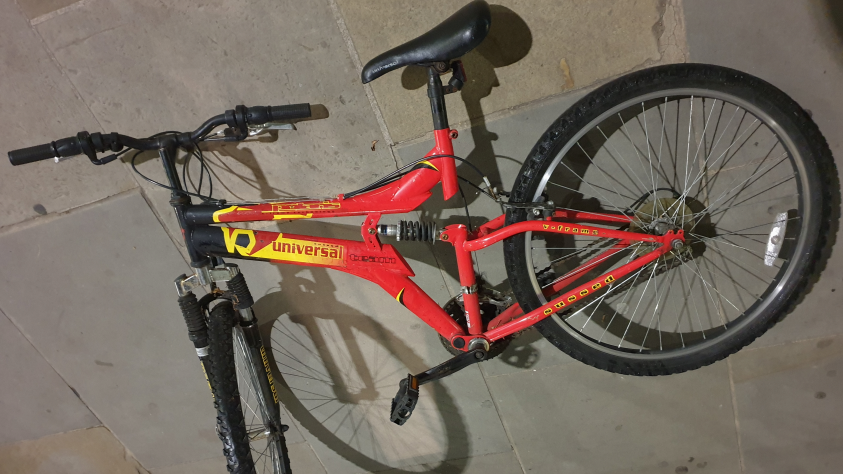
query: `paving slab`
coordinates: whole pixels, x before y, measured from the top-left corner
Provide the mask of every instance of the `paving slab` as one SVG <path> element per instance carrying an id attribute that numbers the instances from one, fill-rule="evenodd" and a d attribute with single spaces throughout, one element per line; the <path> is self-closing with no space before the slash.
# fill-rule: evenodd
<path id="1" fill-rule="evenodd" d="M 662 16 L 666 3 L 653 0 L 635 2 L 609 1 L 558 2 L 550 0 L 505 0 L 492 4 L 492 28 L 485 42 L 462 58 L 469 81 L 460 93 L 445 97 L 451 122 L 456 123 L 576 88 L 580 88 L 661 59 L 659 39 L 664 30 Z M 338 0 L 346 25 L 363 64 L 383 52 L 425 32 L 455 12 L 464 2 L 441 0 L 418 3 L 407 1 L 395 2 Z M 372 86 L 393 140 L 398 142 L 423 135 L 432 129 L 428 101 L 424 89 L 426 72 L 419 68 L 409 68 L 388 74 L 373 82 Z"/>
<path id="2" fill-rule="evenodd" d="M 220 456 L 204 460 L 171 466 L 150 471 L 150 474 L 224 474 L 228 472 L 226 468 L 226 462 L 224 457 Z M 324 474 L 325 471 L 312 449 L 307 443 L 288 444 L 288 448 L 291 462 L 291 467 L 296 473 L 319 474 Z"/>
<path id="3" fill-rule="evenodd" d="M 843 381 L 838 374 L 843 374 L 843 336 L 833 336 L 744 351 L 732 356 L 732 363 L 745 473 L 834 472 L 843 460 L 843 454 L 839 448 L 843 442 L 843 435 L 839 429 L 843 407 Z"/>
<path id="4" fill-rule="evenodd" d="M 0 300 L 3 310 L 98 417 L 147 468 L 151 468 L 218 456 L 221 447 L 215 432 L 215 413 L 208 389 L 176 304 L 172 279 L 188 269 L 141 196 L 134 191 L 36 225 L 23 226 L 0 236 L 4 264 L 0 272 Z"/>
<path id="5" fill-rule="evenodd" d="M 727 364 L 722 362 L 696 371 L 667 377 L 641 378 L 612 374 L 581 364 L 570 364 L 486 379 L 525 472 L 553 473 L 618 473 L 622 472 L 667 473 L 701 472 L 740 473 L 739 456 Z"/>
<path id="6" fill-rule="evenodd" d="M 147 472 L 106 427 L 93 427 L 44 437 L 11 445 L 0 447 L 0 474 L 33 474 L 52 473 L 75 474 L 143 474 Z"/>
<path id="7" fill-rule="evenodd" d="M 55 14 L 62 9 L 67 8 L 81 0 L 21 0 L 17 2 L 20 8 L 30 21 L 40 19 L 43 15 Z"/>
<path id="8" fill-rule="evenodd" d="M 343 273 L 288 265 L 272 265 L 245 261 L 239 263 L 256 299 L 255 310 L 261 323 L 263 334 L 278 369 L 279 393 L 282 403 L 292 416 L 296 426 L 331 474 L 404 469 L 424 463 L 431 468 L 444 465 L 444 461 L 512 450 L 478 368 L 471 367 L 441 383 L 425 386 L 412 419 L 402 428 L 388 421 L 390 404 L 400 381 L 408 372 L 417 373 L 450 358 L 433 331 L 377 286 Z M 448 299 L 441 275 L 427 247 L 417 243 L 401 249 L 418 276 L 413 279 L 438 301 Z M 343 225 L 331 226 L 316 222 L 296 222 L 277 226 L 283 231 L 359 240 L 359 222 L 350 218 Z"/>
<path id="9" fill-rule="evenodd" d="M 73 392 L 55 371 L 0 310 L 0 380 L 6 381 L 0 388 L 0 446 L 21 441 L 39 438 L 47 435 L 91 427 L 100 425 L 99 421 Z"/>
<path id="10" fill-rule="evenodd" d="M 165 130 L 194 129 L 207 119 L 239 104 L 272 105 L 306 102 L 325 105 L 330 116 L 326 119 L 300 122 L 298 132 L 282 131 L 274 138 L 216 147 L 206 157 L 215 175 L 214 196 L 234 201 L 265 199 L 296 195 L 315 196 L 333 195 L 359 188 L 396 167 L 387 146 L 371 151 L 372 140 L 384 140 L 327 2 L 282 2 L 263 0 L 246 4 L 233 0 L 226 0 L 211 6 L 199 1 L 134 2 L 129 0 L 95 0 L 35 26 L 52 53 L 104 128 L 134 136 L 145 136 Z M 166 191 L 144 184 L 152 204 L 177 242 L 181 241 Z M 139 170 L 155 180 L 165 179 L 158 159 L 139 157 Z M 199 168 L 194 159 L 191 177 L 196 183 Z"/>
<path id="11" fill-rule="evenodd" d="M 843 80 L 843 63 L 840 59 L 840 26 L 834 22 L 841 15 L 840 4 L 830 1 L 765 1 L 753 0 L 740 2 L 687 0 L 684 4 L 688 43 L 691 61 L 729 66 L 756 75 L 780 88 L 812 113 L 814 119 L 824 134 L 838 163 L 843 155 L 843 140 L 838 132 L 843 126 L 843 93 L 838 86 Z M 839 270 L 843 259 L 838 236 L 834 250 L 819 281 L 791 315 L 753 344 L 755 348 L 826 335 L 843 333 L 843 323 L 836 315 L 843 302 L 843 273 Z M 785 38 L 780 31 L 789 31 Z"/>
<path id="12" fill-rule="evenodd" d="M 38 34 L 30 26 L 28 20 L 12 0 L 2 0 L 0 4 L 0 72 L 3 78 L 0 88 L 0 110 L 4 111 L 0 124 L 0 140 L 3 144 L 2 151 L 0 198 L 4 205 L 0 213 L 0 227 L 49 213 L 56 213 L 110 196 L 135 187 L 136 183 L 125 169 L 119 166 L 95 167 L 85 158 L 70 160 L 58 164 L 48 161 L 13 167 L 5 158 L 7 151 L 32 146 L 75 135 L 81 130 L 98 131 L 99 125 L 84 103 L 78 96 L 72 84 L 53 60 Z"/>
<path id="13" fill-rule="evenodd" d="M 523 472 L 514 451 L 509 452 L 486 455 L 463 459 L 448 461 L 444 463 L 435 471 L 430 471 L 430 467 L 425 465 L 412 467 L 412 472 L 431 472 L 461 474 L 511 474 Z M 384 471 L 384 474 L 396 474 L 406 472 L 398 470 Z"/>

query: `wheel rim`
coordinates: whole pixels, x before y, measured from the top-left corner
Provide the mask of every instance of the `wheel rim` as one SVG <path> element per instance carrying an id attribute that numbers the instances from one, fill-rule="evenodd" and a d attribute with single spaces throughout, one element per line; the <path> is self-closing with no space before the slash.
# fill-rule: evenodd
<path id="1" fill-rule="evenodd" d="M 732 94 L 706 89 L 675 89 L 638 96 L 606 111 L 581 130 L 559 151 L 542 177 L 532 200 L 540 200 L 544 192 L 560 207 L 594 211 L 621 212 L 629 208 L 635 209 L 634 231 L 658 233 L 659 218 L 667 217 L 665 225 L 685 229 L 689 244 L 685 258 L 675 251 L 625 278 L 571 310 L 551 316 L 561 328 L 585 344 L 602 351 L 637 359 L 678 357 L 704 349 L 753 321 L 775 300 L 795 274 L 794 255 L 800 255 L 806 244 L 811 211 L 804 165 L 790 137 L 770 115 Z M 542 259 L 557 266 L 552 273 L 531 272 L 533 288 L 542 304 L 548 301 L 540 289 L 568 271 L 557 259 L 575 266 L 587 260 L 592 248 L 609 245 L 610 241 L 581 237 L 556 240 L 527 233 L 525 243 L 526 259 L 536 270 L 543 270 Z M 758 272 L 775 216 L 785 211 L 785 243 L 773 265 Z M 633 247 L 593 266 L 590 278 L 616 267 L 644 252 Z M 632 206 L 642 194 L 665 187 L 673 189 L 652 192 L 637 208 Z M 706 325 L 705 316 L 715 313 L 721 323 Z M 674 309 L 665 326 L 662 316 L 667 308 Z M 591 201 L 591 210 L 576 205 L 578 194 L 580 203 Z M 767 187 L 760 178 L 771 178 Z M 564 173 L 568 182 L 558 182 Z"/>
<path id="2" fill-rule="evenodd" d="M 235 360 L 237 380 L 244 420 L 249 438 L 250 449 L 257 473 L 282 473 L 280 440 L 272 425 L 267 402 L 260 387 L 256 370 L 249 346 L 240 327 L 236 325 L 233 329 Z"/>

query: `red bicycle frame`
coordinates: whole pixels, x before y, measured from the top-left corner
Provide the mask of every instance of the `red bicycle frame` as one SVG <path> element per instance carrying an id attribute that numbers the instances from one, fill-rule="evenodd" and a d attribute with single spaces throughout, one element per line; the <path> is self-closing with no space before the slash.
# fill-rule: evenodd
<path id="1" fill-rule="evenodd" d="M 441 181 L 445 199 L 452 197 L 458 188 L 452 141 L 457 132 L 444 129 L 434 131 L 435 147 L 410 172 L 394 182 L 347 199 L 342 194 L 333 199 L 312 199 L 232 205 L 228 206 L 194 205 L 186 209 L 185 216 L 191 234 L 185 236 L 194 247 L 205 254 L 222 257 L 256 259 L 279 263 L 331 268 L 358 276 L 377 284 L 460 350 L 467 350 L 471 341 L 478 338 L 493 342 L 529 327 L 564 307 L 596 293 L 670 251 L 676 241 L 685 242 L 682 230 L 660 236 L 585 225 L 581 223 L 628 224 L 633 217 L 615 214 L 583 213 L 557 210 L 549 217 L 505 226 L 503 214 L 481 226 L 471 234 L 464 225 L 449 225 L 440 233 L 439 240 L 453 245 L 456 255 L 467 323 L 466 329 L 459 325 L 411 279 L 415 274 L 393 246 L 383 244 L 379 241 L 377 226 L 382 215 L 411 212 L 431 196 L 431 189 Z M 484 327 L 481 317 L 471 252 L 483 249 L 511 236 L 526 232 L 541 232 L 615 239 L 619 242 L 549 286 L 544 293 L 549 297 L 573 283 L 589 268 L 636 242 L 660 244 L 650 252 L 564 293 L 538 308 L 522 315 L 518 304 L 508 309 Z M 340 217 L 366 215 L 361 228 L 362 242 L 210 225 L 222 223 Z"/>

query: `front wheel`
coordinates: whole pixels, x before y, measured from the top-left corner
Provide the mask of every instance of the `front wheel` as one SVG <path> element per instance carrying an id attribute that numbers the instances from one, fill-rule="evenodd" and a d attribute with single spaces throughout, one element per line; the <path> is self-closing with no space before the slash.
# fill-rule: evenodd
<path id="1" fill-rule="evenodd" d="M 748 344 L 772 326 L 807 291 L 810 275 L 820 270 L 829 233 L 836 230 L 837 217 L 831 203 L 840 194 L 837 173 L 828 145 L 807 112 L 784 93 L 756 77 L 730 69 L 702 64 L 677 64 L 639 71 L 606 84 L 586 96 L 556 120 L 535 145 L 517 177 L 510 200 L 520 203 L 552 200 L 559 209 L 629 216 L 632 222 L 613 229 L 656 234 L 684 230 L 685 244 L 574 305 L 537 323 L 538 330 L 554 345 L 580 361 L 605 370 L 632 375 L 663 375 L 695 369 L 721 359 Z M 641 257 L 653 249 L 644 244 L 591 237 L 528 233 L 508 238 L 504 247 L 508 276 L 517 299 L 526 312 L 534 309 L 574 287 L 551 291 L 561 281 L 585 282 Z M 507 225 L 530 218 L 526 211 L 517 209 L 507 214 Z"/>
<path id="2" fill-rule="evenodd" d="M 277 396 L 267 375 L 271 372 L 265 368 L 266 360 L 265 353 L 256 331 L 248 335 L 249 328 L 238 325 L 236 314 L 230 302 L 225 301 L 218 303 L 209 313 L 209 347 L 210 371 L 207 375 L 214 395 L 214 402 L 218 413 L 217 420 L 218 435 L 223 443 L 229 472 L 248 474 L 254 473 L 287 474 L 291 472 L 284 435 L 284 427 L 280 422 Z"/>

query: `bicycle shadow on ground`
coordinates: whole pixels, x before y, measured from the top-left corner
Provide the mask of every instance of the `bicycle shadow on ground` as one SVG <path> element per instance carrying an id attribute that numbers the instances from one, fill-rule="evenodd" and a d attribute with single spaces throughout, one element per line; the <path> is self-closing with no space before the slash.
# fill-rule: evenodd
<path id="1" fill-rule="evenodd" d="M 449 461 L 469 458 L 471 451 L 467 429 L 454 398 L 443 384 L 431 384 L 423 388 L 417 409 L 407 425 L 400 427 L 389 422 L 391 403 L 400 381 L 408 372 L 417 373 L 429 368 L 422 358 L 396 334 L 371 316 L 338 299 L 336 286 L 327 269 L 289 265 L 275 265 L 279 275 L 278 285 L 257 298 L 254 308 L 260 322 L 261 332 L 274 373 L 281 403 L 302 428 L 338 455 L 367 471 L 405 472 L 402 468 L 424 464 L 427 471 L 458 474 L 464 471 L 466 461 Z M 214 148 L 216 152 L 241 164 L 250 170 L 252 177 L 243 177 L 258 190 L 261 199 L 276 199 L 285 195 L 270 185 L 254 155 L 248 147 L 223 146 Z M 280 231 L 354 240 L 360 240 L 360 226 L 310 221 L 269 224 Z M 416 243 L 400 250 L 408 258 L 436 267 L 436 262 L 426 245 Z M 364 291 L 358 301 L 366 299 Z"/>
<path id="2" fill-rule="evenodd" d="M 843 65 L 843 4 L 838 0 L 822 0 L 817 2 L 810 2 L 813 10 L 813 15 L 818 27 L 819 35 L 832 51 L 839 64 Z"/>
<path id="3" fill-rule="evenodd" d="M 272 365 L 278 370 L 277 384 L 280 401 L 295 420 L 321 443 L 357 466 L 368 471 L 381 471 L 422 464 L 432 467 L 434 472 L 463 472 L 441 462 L 470 456 L 467 429 L 453 397 L 442 384 L 432 384 L 422 391 L 419 404 L 412 419 L 403 428 L 392 424 L 388 418 L 397 383 L 408 372 L 419 372 L 427 368 L 425 362 L 398 336 L 373 318 L 338 300 L 335 285 L 325 269 L 280 265 L 278 269 L 281 276 L 279 286 L 256 300 L 255 310 L 261 321 L 261 331 Z"/>
<path id="4" fill-rule="evenodd" d="M 515 11 L 501 5 L 491 5 L 492 25 L 488 35 L 478 47 L 461 58 L 468 80 L 459 93 L 468 115 L 473 149 L 463 157 L 479 168 L 490 180 L 494 186 L 510 185 L 503 176 L 511 174 L 514 179 L 514 173 L 502 171 L 498 160 L 513 163 L 515 172 L 521 163 L 518 159 L 496 154 L 494 144 L 500 137 L 488 129 L 481 101 L 492 94 L 500 84 L 494 69 L 512 65 L 526 57 L 532 47 L 533 38 L 529 26 Z M 443 227 L 452 224 L 466 224 L 465 215 L 442 218 L 442 210 L 447 209 L 461 210 L 465 204 L 472 206 L 472 223 L 475 227 L 500 214 L 500 207 L 491 201 L 476 202 L 487 198 L 461 182 L 464 196 L 458 196 L 447 202 L 442 201 L 440 185 L 433 189 L 433 197 L 423 205 L 422 218 L 438 220 Z M 536 331 L 527 331 L 512 341 L 509 346 L 499 358 L 503 363 L 520 368 L 531 368 L 538 360 L 541 353 L 530 345 L 541 337 Z M 409 90 L 419 89 L 427 85 L 427 69 L 409 66 L 402 73 L 402 85 Z M 456 261 L 452 253 L 446 249 L 436 253 L 440 267 L 452 278 L 458 280 Z M 458 174 L 478 182 L 476 173 L 462 162 L 458 162 Z M 510 292 L 506 281 L 492 287 L 504 292 Z"/>
<path id="5" fill-rule="evenodd" d="M 224 157 L 232 159 L 250 169 L 253 177 L 248 179 L 260 192 L 260 199 L 273 199 L 287 196 L 267 183 L 267 179 L 250 148 L 240 148 L 230 145 L 216 147 L 214 151 Z M 340 224 L 331 222 L 299 221 L 278 225 L 279 231 L 353 240 L 360 240 L 360 229 L 358 225 Z M 520 368 L 530 368 L 537 362 L 540 356 L 539 351 L 530 345 L 540 337 L 536 331 L 528 331 L 512 341 L 510 345 L 498 359 L 509 365 Z M 443 260 L 435 258 L 431 244 L 417 242 L 390 242 L 402 256 L 412 261 L 411 265 L 416 266 L 415 262 L 421 263 L 437 270 L 443 268 Z M 449 273 L 456 278 L 457 273 L 455 260 L 444 266 Z M 445 304 L 444 300 L 440 302 L 441 306 Z"/>

